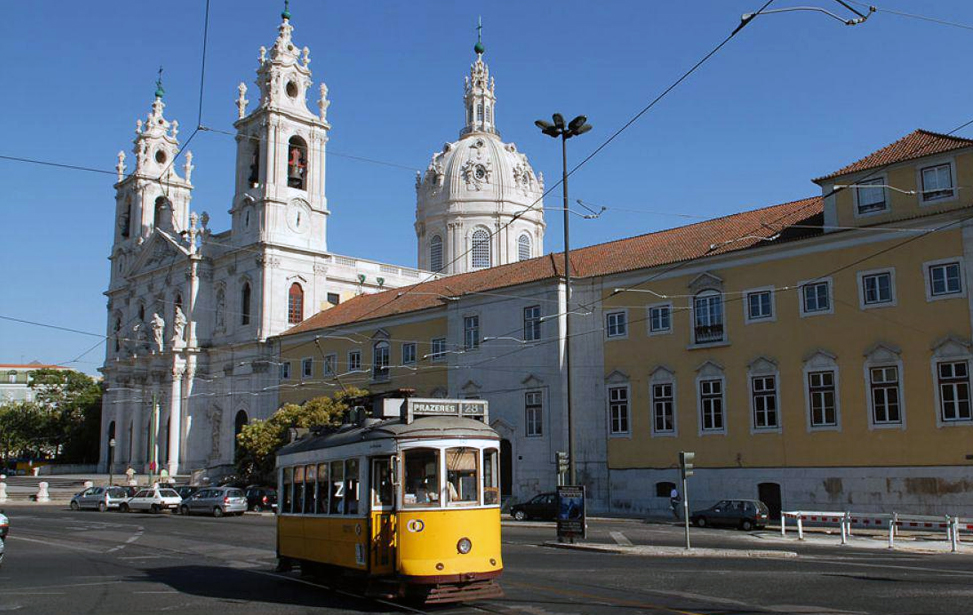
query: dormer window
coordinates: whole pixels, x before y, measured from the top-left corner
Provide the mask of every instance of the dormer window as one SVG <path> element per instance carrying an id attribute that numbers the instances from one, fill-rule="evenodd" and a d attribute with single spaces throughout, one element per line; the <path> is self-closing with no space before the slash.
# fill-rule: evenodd
<path id="1" fill-rule="evenodd" d="M 877 178 L 873 179 L 858 181 L 856 185 L 857 197 L 857 206 L 859 214 L 873 213 L 883 211 L 887 209 L 886 197 L 884 185 L 886 181 L 882 178 Z"/>
<path id="2" fill-rule="evenodd" d="M 951 165 L 948 163 L 938 165 L 924 168 L 921 171 L 922 195 L 922 201 L 926 202 L 950 198 L 954 197 L 954 190 Z"/>

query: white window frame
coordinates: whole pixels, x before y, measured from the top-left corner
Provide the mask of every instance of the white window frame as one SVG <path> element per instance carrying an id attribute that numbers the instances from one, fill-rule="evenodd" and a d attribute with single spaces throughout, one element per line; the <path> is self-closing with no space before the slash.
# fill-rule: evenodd
<path id="1" fill-rule="evenodd" d="M 444 267 L 444 243 L 442 237 L 437 233 L 430 238 L 429 251 L 429 267 L 430 271 L 437 272 L 441 271 Z"/>
<path id="2" fill-rule="evenodd" d="M 726 435 L 728 419 L 727 407 L 726 380 L 725 375 L 704 375 L 700 374 L 696 379 L 695 386 L 695 393 L 697 404 L 698 433 L 700 436 L 715 435 Z M 718 429 L 704 429 L 702 383 L 709 381 L 720 381 L 721 393 L 720 397 L 721 401 L 722 427 Z"/>
<path id="3" fill-rule="evenodd" d="M 480 226 L 473 228 L 469 236 L 470 253 L 470 270 L 479 270 L 489 268 L 493 266 L 493 236 L 487 228 Z M 486 249 L 486 264 L 477 265 L 477 258 L 476 249 L 478 245 L 485 245 Z M 486 237 L 485 242 L 477 243 L 476 234 L 480 232 L 485 233 Z"/>
<path id="4" fill-rule="evenodd" d="M 782 414 L 780 402 L 781 397 L 780 392 L 780 377 L 778 371 L 748 371 L 748 392 L 750 412 L 750 420 L 751 434 L 777 433 L 781 433 L 782 429 Z M 769 426 L 761 427 L 757 425 L 757 419 L 756 394 L 765 395 L 763 392 L 756 392 L 754 385 L 754 380 L 760 378 L 772 378 L 774 383 L 774 390 L 773 394 L 774 406 L 774 412 L 777 424 L 774 426 Z"/>
<path id="5" fill-rule="evenodd" d="M 842 431 L 841 406 L 840 371 L 836 360 L 834 356 L 822 351 L 819 351 L 805 360 L 802 372 L 805 406 L 806 425 L 808 433 L 823 431 Z M 835 425 L 813 425 L 810 384 L 810 374 L 819 372 L 832 372 L 834 385 Z"/>
<path id="6" fill-rule="evenodd" d="M 482 342 L 480 318 L 479 314 L 467 314 L 463 316 L 463 350 L 466 352 L 472 352 L 478 350 Z M 475 339 L 469 339 L 469 333 L 475 330 Z M 470 327 L 468 322 L 475 318 L 475 327 Z"/>
<path id="7" fill-rule="evenodd" d="M 870 430 L 881 429 L 895 429 L 906 430 L 906 409 L 904 383 L 904 372 L 902 359 L 892 360 L 867 359 L 864 364 L 864 377 L 868 425 Z M 871 370 L 886 367 L 897 367 L 897 380 L 900 421 L 896 422 L 876 422 L 872 392 Z"/>
<path id="8" fill-rule="evenodd" d="M 542 438 L 544 435 L 544 426 L 543 422 L 544 416 L 544 409 L 543 392 L 540 390 L 532 390 L 524 392 L 525 432 L 525 437 L 530 438 Z M 535 409 L 539 411 L 539 418 L 532 422 L 530 419 L 530 411 Z M 536 396 L 536 404 L 529 403 L 531 396 Z M 533 425 L 536 429 L 532 430 Z"/>
<path id="9" fill-rule="evenodd" d="M 728 344 L 728 328 L 725 297 L 723 292 L 715 289 L 703 289 L 690 298 L 690 348 L 703 348 Z M 719 300 L 721 317 L 722 333 L 721 339 L 703 342 L 697 342 L 696 331 L 697 326 L 696 315 L 697 309 L 696 304 L 697 300 L 716 296 Z"/>
<path id="10" fill-rule="evenodd" d="M 895 267 L 857 272 L 858 292 L 860 305 L 860 309 L 864 310 L 869 309 L 877 309 L 897 306 L 897 294 L 895 274 Z M 865 278 L 881 275 L 888 274 L 890 278 L 890 301 L 885 302 L 871 303 L 866 303 L 866 297 Z"/>
<path id="11" fill-rule="evenodd" d="M 650 426 L 650 432 L 652 437 L 676 437 L 678 434 L 678 427 L 677 394 L 676 381 L 671 372 L 662 370 L 659 370 L 658 375 L 650 378 L 648 382 Z M 655 386 L 671 386 L 672 424 L 672 430 L 660 431 L 656 429 L 656 410 L 655 406 L 657 399 L 655 393 Z"/>
<path id="12" fill-rule="evenodd" d="M 289 380 L 291 377 L 291 361 L 285 361 L 281 362 L 279 367 L 280 369 L 279 376 L 281 380 Z"/>
<path id="13" fill-rule="evenodd" d="M 745 290 L 743 294 L 744 298 L 743 304 L 745 324 L 756 324 L 770 322 L 776 322 L 777 318 L 776 301 L 776 294 L 774 286 L 765 286 Z M 770 297 L 770 315 L 756 318 L 752 318 L 750 312 L 750 295 L 769 293 Z"/>
<path id="14" fill-rule="evenodd" d="M 820 316 L 834 313 L 834 290 L 831 276 L 823 278 L 817 278 L 810 280 L 801 281 L 798 286 L 799 290 L 799 303 L 800 315 L 802 318 Z M 806 310 L 805 287 L 810 286 L 816 286 L 822 284 L 827 284 L 828 309 L 809 311 Z"/>
<path id="15" fill-rule="evenodd" d="M 941 364 L 960 363 L 966 363 L 968 396 L 972 407 L 973 405 L 973 376 L 970 371 L 973 367 L 973 363 L 968 356 L 934 356 L 932 362 L 934 393 L 938 427 L 963 426 L 973 425 L 973 407 L 971 409 L 971 416 L 967 418 L 955 419 L 945 419 L 943 410 L 942 389 L 939 368 Z"/>
<path id="16" fill-rule="evenodd" d="M 533 256 L 533 240 L 529 233 L 523 232 L 518 236 L 517 243 L 517 247 L 518 261 L 530 260 Z M 525 239 L 526 241 L 526 247 L 527 253 L 525 258 L 522 250 L 525 246 Z"/>
<path id="17" fill-rule="evenodd" d="M 401 360 L 403 365 L 414 365 L 417 361 L 417 342 L 404 342 L 401 346 Z M 409 356 L 407 349 L 411 349 L 411 360 Z"/>
<path id="18" fill-rule="evenodd" d="M 447 346 L 447 337 L 439 337 L 437 338 L 431 338 L 430 343 L 430 360 L 433 362 L 442 362 L 446 360 Z M 441 345 L 441 350 L 437 352 L 436 347 L 437 345 Z"/>
<path id="19" fill-rule="evenodd" d="M 541 309 L 541 305 L 532 305 L 523 308 L 523 337 L 524 341 L 539 341 L 542 336 L 541 326 L 542 320 Z M 528 318 L 528 310 L 532 311 L 536 310 L 536 318 Z M 530 336 L 527 335 L 530 330 Z"/>
<path id="20" fill-rule="evenodd" d="M 965 277 L 965 265 L 963 257 L 956 257 L 933 260 L 924 262 L 922 266 L 926 298 L 927 302 L 963 298 L 967 297 L 967 287 Z M 931 269 L 935 267 L 947 265 L 955 263 L 959 265 L 959 270 L 960 292 L 934 295 L 932 292 L 932 280 Z"/>
<path id="21" fill-rule="evenodd" d="M 313 357 L 306 357 L 302 358 L 301 365 L 301 374 L 302 380 L 313 378 Z"/>
<path id="22" fill-rule="evenodd" d="M 361 351 L 359 350 L 348 351 L 348 370 L 349 372 L 361 370 Z M 352 358 L 353 356 L 357 356 L 357 366 Z"/>
<path id="23" fill-rule="evenodd" d="M 323 376 L 335 376 L 337 373 L 337 353 L 331 353 L 324 356 L 323 365 Z"/>
<path id="24" fill-rule="evenodd" d="M 863 218 L 888 213 L 890 209 L 890 193 L 887 187 L 888 183 L 888 179 L 885 173 L 880 175 L 870 175 L 855 182 L 856 187 L 853 189 L 854 211 L 855 218 Z M 880 184 L 883 190 L 884 204 L 883 208 L 865 212 L 861 212 L 860 191 L 861 190 L 858 186 L 864 186 L 869 184 Z M 877 185 L 872 185 L 871 188 L 875 188 L 880 187 Z"/>
<path id="25" fill-rule="evenodd" d="M 605 338 L 612 340 L 628 338 L 629 331 L 628 320 L 628 309 L 614 310 L 605 312 Z M 624 333 L 618 333 L 612 334 L 611 331 L 612 325 L 609 323 L 612 316 L 621 316 L 624 329 Z M 615 326 L 617 330 L 617 322 Z"/>
<path id="26" fill-rule="evenodd" d="M 673 302 L 664 302 L 647 305 L 646 309 L 647 323 L 647 333 L 649 336 L 668 335 L 673 333 Z M 668 309 L 668 324 L 667 328 L 653 329 L 654 323 L 653 310 Z"/>
<path id="27" fill-rule="evenodd" d="M 625 383 L 623 384 L 610 384 L 606 385 L 606 416 L 608 423 L 608 433 L 610 438 L 630 438 L 632 431 L 632 400 L 630 384 Z M 624 389 L 626 397 L 625 400 L 625 410 L 626 418 L 625 422 L 627 427 L 626 431 L 614 431 L 613 426 L 612 405 L 611 392 L 617 389 Z"/>
<path id="28" fill-rule="evenodd" d="M 372 361 L 370 370 L 372 382 L 387 382 L 392 379 L 391 372 L 391 345 L 387 339 L 380 339 L 372 343 Z M 386 360 L 384 370 L 378 367 L 378 349 L 384 349 Z"/>
<path id="29" fill-rule="evenodd" d="M 924 164 L 916 167 L 916 183 L 918 200 L 920 206 L 931 206 L 943 203 L 949 203 L 959 199 L 959 188 L 957 184 L 957 170 L 954 156 L 931 160 Z M 951 184 L 953 195 L 939 198 L 926 198 L 926 192 L 923 177 L 923 171 L 939 167 L 948 165 L 950 174 Z"/>

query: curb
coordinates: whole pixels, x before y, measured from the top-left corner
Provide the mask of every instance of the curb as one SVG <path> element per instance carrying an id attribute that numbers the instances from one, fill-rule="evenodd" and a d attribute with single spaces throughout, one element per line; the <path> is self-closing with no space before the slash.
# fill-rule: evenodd
<path id="1" fill-rule="evenodd" d="M 758 550 L 748 549 L 744 550 L 701 548 L 686 549 L 681 547 L 647 546 L 625 546 L 593 543 L 581 544 L 575 544 L 552 542 L 544 542 L 541 546 L 561 549 L 643 556 L 688 557 L 745 558 L 758 558 L 781 559 L 798 558 L 798 553 L 791 551 L 765 550 Z"/>

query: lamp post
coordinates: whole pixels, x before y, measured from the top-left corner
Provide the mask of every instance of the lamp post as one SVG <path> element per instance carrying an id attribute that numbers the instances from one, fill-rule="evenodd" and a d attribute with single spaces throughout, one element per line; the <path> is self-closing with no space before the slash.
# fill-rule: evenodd
<path id="1" fill-rule="evenodd" d="M 114 451 L 116 444 L 116 438 L 110 438 L 108 444 L 109 447 L 108 458 L 109 486 L 113 485 L 113 471 L 114 455 Z"/>
<path id="2" fill-rule="evenodd" d="M 565 346 L 566 387 L 568 439 L 568 479 L 570 485 L 576 485 L 577 481 L 573 433 L 571 371 L 570 351 L 571 321 L 570 316 L 571 282 L 569 230 L 568 183 L 566 152 L 566 141 L 571 138 L 588 132 L 592 128 L 585 115 L 578 116 L 566 124 L 563 117 L 559 112 L 552 115 L 552 122 L 538 120 L 534 123 L 544 134 L 554 138 L 560 137 L 562 144 L 562 182 L 563 204 L 564 252 L 565 286 L 566 284 Z"/>

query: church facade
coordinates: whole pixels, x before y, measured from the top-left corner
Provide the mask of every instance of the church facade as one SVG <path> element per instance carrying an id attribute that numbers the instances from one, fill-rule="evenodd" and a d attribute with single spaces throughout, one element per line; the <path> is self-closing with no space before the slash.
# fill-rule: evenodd
<path id="1" fill-rule="evenodd" d="M 334 254 L 327 250 L 326 151 L 329 131 L 327 85 L 311 81 L 310 52 L 294 43 L 290 15 L 285 9 L 274 46 L 260 49 L 255 106 L 250 106 L 246 84 L 238 85 L 236 133 L 237 148 L 234 197 L 230 206 L 231 229 L 217 233 L 209 228 L 209 215 L 191 210 L 193 153 L 180 151 L 177 121 L 165 118 L 161 80 L 146 121 L 137 121 L 132 162 L 119 152 L 110 283 L 106 292 L 108 341 L 103 372 L 106 381 L 101 466 L 155 473 L 184 474 L 194 470 L 228 471 L 234 459 L 235 434 L 252 418 L 266 418 L 277 408 L 281 366 L 268 339 L 318 312 L 358 295 L 415 283 L 436 275 L 425 271 Z M 315 113 L 308 109 L 307 98 L 312 91 L 318 95 Z"/>

